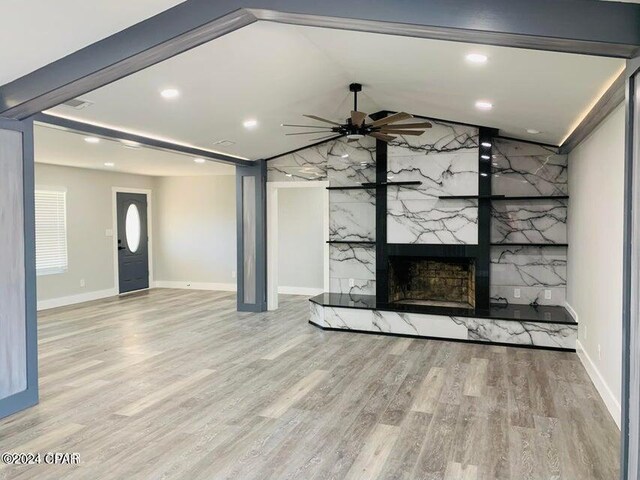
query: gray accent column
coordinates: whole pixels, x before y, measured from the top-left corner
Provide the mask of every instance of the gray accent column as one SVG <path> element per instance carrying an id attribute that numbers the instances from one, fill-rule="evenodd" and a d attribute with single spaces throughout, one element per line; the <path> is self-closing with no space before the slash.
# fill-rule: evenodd
<path id="1" fill-rule="evenodd" d="M 35 269 L 34 184 L 33 149 L 33 124 L 30 120 L 19 122 L 0 119 L 0 246 L 0 332 L 0 419 L 38 403 L 36 286 Z"/>
<path id="2" fill-rule="evenodd" d="M 250 167 L 236 167 L 237 229 L 237 305 L 239 311 L 261 312 L 267 310 L 266 294 L 266 161 L 260 160 Z"/>

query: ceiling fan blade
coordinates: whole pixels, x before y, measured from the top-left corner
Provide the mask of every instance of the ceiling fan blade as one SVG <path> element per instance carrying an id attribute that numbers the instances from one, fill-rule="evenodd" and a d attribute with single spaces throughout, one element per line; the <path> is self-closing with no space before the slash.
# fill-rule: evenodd
<path id="1" fill-rule="evenodd" d="M 374 133 L 370 133 L 370 136 L 374 137 L 383 141 L 388 142 L 396 138 L 396 137 L 382 133 L 378 132 L 372 132 Z"/>
<path id="2" fill-rule="evenodd" d="M 404 112 L 400 112 L 389 116 L 375 121 L 370 125 L 373 127 L 377 127 L 388 124 L 411 118 L 414 116 Z"/>
<path id="3" fill-rule="evenodd" d="M 281 124 L 282 127 L 296 127 L 315 128 L 328 129 L 332 129 L 333 127 L 324 126 L 318 125 L 308 125 L 290 124 Z"/>
<path id="4" fill-rule="evenodd" d="M 334 125 L 341 126 L 341 124 L 330 120 L 326 119 L 313 115 L 308 115 L 307 114 L 303 115 L 303 116 L 326 123 L 332 124 Z"/>
<path id="5" fill-rule="evenodd" d="M 284 134 L 287 136 L 296 135 L 301 135 L 316 134 L 321 133 L 325 134 L 328 132 L 326 131 L 312 131 L 308 132 L 302 132 L 288 133 Z"/>
<path id="6" fill-rule="evenodd" d="M 422 131 L 416 130 L 388 130 L 384 129 L 379 131 L 380 133 L 387 134 L 401 135 L 416 136 L 422 135 L 425 131 L 423 129 Z"/>
<path id="7" fill-rule="evenodd" d="M 396 129 L 419 128 L 431 128 L 432 124 L 429 122 L 423 122 L 419 123 L 408 123 L 404 124 L 386 125 L 381 128 L 388 129 Z"/>
<path id="8" fill-rule="evenodd" d="M 361 126 L 364 122 L 364 121 L 367 116 L 367 114 L 357 111 L 351 111 L 351 120 L 353 125 Z"/>

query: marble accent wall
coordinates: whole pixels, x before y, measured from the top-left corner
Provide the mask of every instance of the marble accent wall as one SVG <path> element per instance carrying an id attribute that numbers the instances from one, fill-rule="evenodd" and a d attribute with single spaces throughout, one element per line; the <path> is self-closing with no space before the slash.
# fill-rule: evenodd
<path id="1" fill-rule="evenodd" d="M 565 196 L 569 194 L 568 185 L 567 156 L 558 154 L 555 148 L 502 139 L 494 139 L 492 193 L 496 195 L 543 197 L 538 199 L 492 201 L 491 214 L 491 243 L 544 244 L 567 244 L 567 200 L 544 198 L 551 196 Z M 565 300 L 567 275 L 567 248 L 562 246 L 494 246 L 491 250 L 491 295 L 493 303 L 506 303 L 540 305 L 563 305 Z M 516 288 L 521 296 L 516 298 Z"/>
<path id="2" fill-rule="evenodd" d="M 269 161 L 267 167 L 269 182 L 294 181 L 328 181 L 331 186 L 352 186 L 367 182 L 375 182 L 376 171 L 375 164 L 375 141 L 368 136 L 357 142 L 347 143 L 345 139 L 340 139 L 307 148 Z M 330 240 L 339 241 L 375 241 L 375 190 L 331 190 L 329 198 L 329 222 Z M 331 244 L 329 256 L 330 284 L 330 292 L 375 295 L 375 245 L 341 244 Z"/>
<path id="3" fill-rule="evenodd" d="M 401 136 L 398 140 L 388 143 L 388 177 L 390 181 L 422 181 L 422 185 L 415 187 L 389 187 L 387 195 L 388 211 L 388 243 L 434 244 L 478 244 L 477 226 L 478 212 L 476 200 L 438 199 L 441 195 L 478 195 L 478 128 L 433 121 L 433 127 L 420 136 L 412 137 Z"/>

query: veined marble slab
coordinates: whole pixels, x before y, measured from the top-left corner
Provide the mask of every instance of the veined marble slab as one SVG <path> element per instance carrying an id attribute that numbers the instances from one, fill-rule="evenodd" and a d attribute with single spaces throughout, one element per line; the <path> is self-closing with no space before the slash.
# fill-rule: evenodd
<path id="1" fill-rule="evenodd" d="M 567 169 L 568 161 L 567 155 L 559 155 L 555 148 L 501 139 L 495 139 L 493 149 L 493 162 L 492 193 L 513 196 L 519 195 L 523 196 L 540 195 L 568 195 L 568 173 Z"/>
<path id="2" fill-rule="evenodd" d="M 316 325 L 326 328 L 330 328 L 442 338 L 457 340 L 469 340 L 519 345 L 574 349 L 577 336 L 577 325 L 475 318 L 394 312 L 352 308 L 325 307 L 310 301 L 310 320 Z"/>
<path id="3" fill-rule="evenodd" d="M 349 279 L 361 281 L 375 281 L 376 277 L 376 262 L 375 245 L 337 244 L 331 244 L 329 250 L 330 262 L 329 266 L 330 276 L 336 286 L 336 281 L 340 281 L 340 285 Z M 336 290 L 335 293 L 341 293 Z"/>
<path id="4" fill-rule="evenodd" d="M 442 200 L 432 199 L 430 200 L 393 200 L 387 202 L 387 238 L 389 243 L 428 244 L 478 244 L 478 231 L 477 227 L 478 217 L 477 200 Z"/>
<path id="5" fill-rule="evenodd" d="M 517 201 L 511 202 L 505 201 L 493 202 L 491 210 L 492 221 L 491 226 L 491 241 L 495 243 L 567 243 L 567 200 L 535 200 L 533 201 Z"/>
<path id="6" fill-rule="evenodd" d="M 565 300 L 567 277 L 567 249 L 563 247 L 510 247 L 493 246 L 491 250 L 491 295 L 493 303 L 504 303 L 546 305 L 563 305 Z M 520 298 L 515 298 L 515 288 L 520 289 Z M 545 291 L 551 292 L 551 298 L 545 298 Z"/>
<path id="7" fill-rule="evenodd" d="M 376 210 L 375 203 L 367 202 L 349 202 L 335 203 L 330 203 L 329 209 L 329 236 L 330 240 L 345 240 L 368 241 L 375 241 L 375 230 Z"/>

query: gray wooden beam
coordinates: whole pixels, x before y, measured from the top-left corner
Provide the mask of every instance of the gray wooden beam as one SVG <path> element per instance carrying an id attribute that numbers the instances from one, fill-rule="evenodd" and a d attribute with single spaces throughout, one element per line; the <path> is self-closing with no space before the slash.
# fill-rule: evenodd
<path id="1" fill-rule="evenodd" d="M 560 153 L 568 153 L 585 139 L 609 114 L 625 100 L 625 85 L 626 77 L 623 71 L 605 93 L 598 101 L 581 122 L 563 143 L 560 147 Z"/>
<path id="2" fill-rule="evenodd" d="M 86 123 L 42 113 L 33 116 L 33 120 L 39 123 L 57 126 L 76 132 L 85 133 L 109 139 L 125 140 L 138 143 L 147 147 L 166 151 L 200 157 L 213 161 L 234 166 L 250 166 L 255 165 L 253 161 L 238 158 L 220 153 L 213 152 L 199 148 L 186 146 L 118 130 Z"/>
<path id="3" fill-rule="evenodd" d="M 0 116 L 22 119 L 95 89 L 259 20 L 459 41 L 565 52 L 631 58 L 640 50 L 640 4 L 575 0 L 538 0 L 534 2 L 527 0 L 438 0 L 398 0 L 394 1 L 344 0 L 304 1 L 296 0 L 188 0 L 179 5 L 82 49 L 12 82 L 0 87 Z"/>

